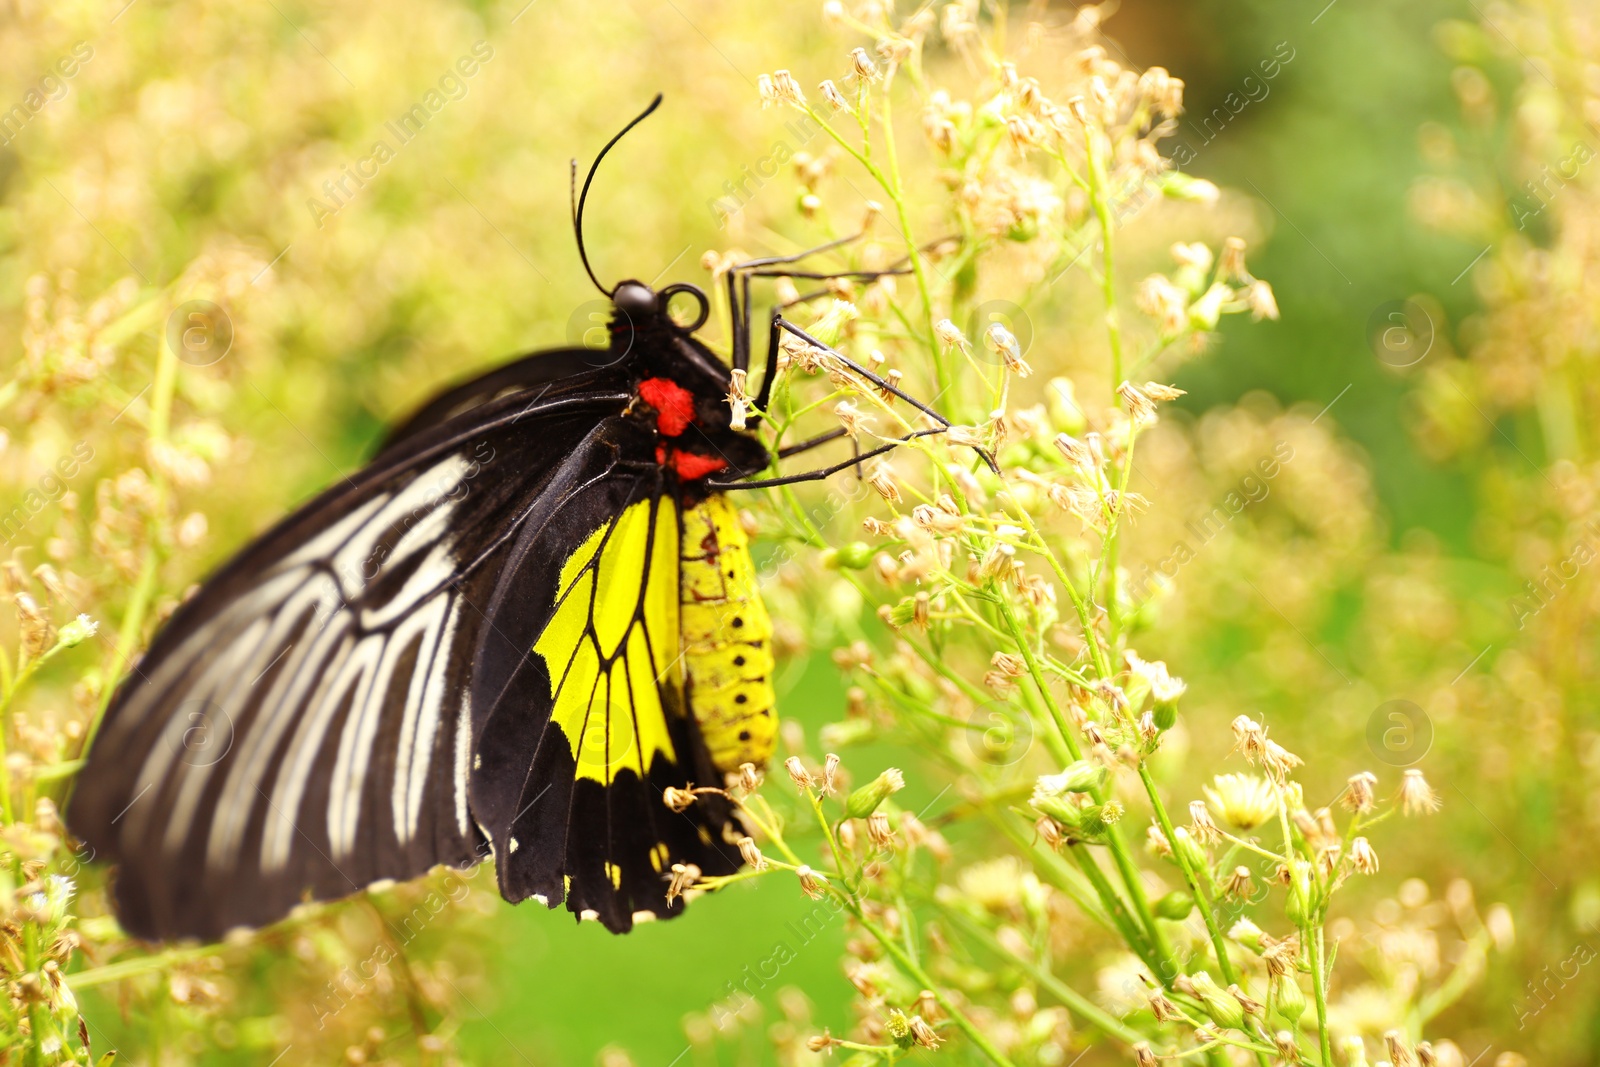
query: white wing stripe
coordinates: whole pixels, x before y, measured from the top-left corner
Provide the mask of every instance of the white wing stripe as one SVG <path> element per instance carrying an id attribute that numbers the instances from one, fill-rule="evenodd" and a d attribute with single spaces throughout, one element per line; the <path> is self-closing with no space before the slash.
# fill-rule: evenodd
<path id="1" fill-rule="evenodd" d="M 460 602 L 456 601 L 451 607 L 438 648 L 430 668 L 427 685 L 421 705 L 415 740 L 411 747 L 406 779 L 406 809 L 404 821 L 397 821 L 397 831 L 405 841 L 411 840 L 416 833 L 425 786 L 431 766 L 431 758 L 437 733 L 441 707 L 446 691 L 446 680 L 450 665 L 449 653 L 460 613 Z"/>
<path id="2" fill-rule="evenodd" d="M 221 870 L 232 865 L 254 809 L 262 799 L 261 787 L 273 756 L 320 664 L 349 630 L 351 622 L 350 611 L 334 607 L 340 603 L 339 587 L 329 575 L 311 572 L 304 586 L 279 609 L 267 641 L 268 647 L 279 647 L 309 609 L 314 619 L 329 613 L 319 632 L 309 623 L 290 650 L 267 693 L 263 696 L 246 737 L 236 743 L 241 746 L 219 799 L 208 842 L 207 862 Z"/>
<path id="3" fill-rule="evenodd" d="M 458 487 L 470 465 L 461 455 L 450 455 L 417 477 L 401 492 L 393 497 L 336 552 L 333 559 L 333 568 L 348 597 L 357 596 L 373 575 L 366 573 L 384 562 L 374 557 L 379 538 L 409 514 L 415 516 L 425 508 L 433 508 Z"/>

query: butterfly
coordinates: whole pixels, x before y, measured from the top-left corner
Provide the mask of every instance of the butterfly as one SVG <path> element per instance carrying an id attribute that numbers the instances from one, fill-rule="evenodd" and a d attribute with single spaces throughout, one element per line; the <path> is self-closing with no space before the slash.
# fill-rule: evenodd
<path id="1" fill-rule="evenodd" d="M 742 828 L 726 795 L 704 790 L 689 805 L 665 802 L 768 760 L 775 742 L 772 629 L 732 490 L 824 477 L 895 443 L 811 473 L 760 478 L 777 460 L 842 435 L 840 429 L 771 455 L 729 403 L 749 363 L 749 278 L 790 271 L 794 256 L 750 261 L 727 276 L 735 327 L 731 368 L 694 336 L 710 316 L 710 300 L 694 285 L 599 284 L 582 243 L 582 216 L 590 185 L 605 153 L 661 103 L 660 96 L 602 149 L 572 207 L 584 270 L 613 303 L 607 347 L 538 351 L 436 396 L 389 436 L 368 466 L 315 498 L 242 551 L 175 612 L 113 697 L 68 802 L 67 826 L 99 856 L 118 864 L 112 895 L 123 928 L 142 939 L 206 938 L 273 923 L 301 905 L 494 857 L 501 895 L 566 908 L 615 932 L 682 912 L 673 873 L 727 874 L 739 869 Z M 775 313 L 757 412 L 768 404 L 781 329 L 832 352 Z M 874 385 L 904 397 L 891 383 L 833 353 Z M 935 423 L 909 436 L 941 432 L 949 423 L 916 401 Z M 668 308 L 688 300 L 696 313 L 683 323 Z"/>

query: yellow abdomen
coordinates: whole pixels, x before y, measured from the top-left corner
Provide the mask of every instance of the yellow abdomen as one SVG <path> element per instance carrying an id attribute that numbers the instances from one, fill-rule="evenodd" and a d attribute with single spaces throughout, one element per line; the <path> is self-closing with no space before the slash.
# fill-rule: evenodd
<path id="1" fill-rule="evenodd" d="M 726 774 L 747 762 L 763 767 L 773 751 L 776 728 L 771 680 L 774 663 L 771 646 L 772 626 L 759 591 L 747 539 L 734 508 L 722 494 L 713 494 L 698 505 L 682 510 L 680 627 L 688 706 L 697 721 L 715 767 Z"/>

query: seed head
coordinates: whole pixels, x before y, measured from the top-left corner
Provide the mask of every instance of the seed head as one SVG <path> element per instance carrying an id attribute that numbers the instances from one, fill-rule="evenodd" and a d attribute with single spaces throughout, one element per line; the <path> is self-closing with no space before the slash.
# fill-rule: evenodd
<path id="1" fill-rule="evenodd" d="M 1134 1056 L 1136 1067 L 1157 1067 L 1158 1061 L 1148 1042 L 1141 1041 L 1133 1045 L 1132 1049 Z"/>
<path id="2" fill-rule="evenodd" d="M 1349 858 L 1354 869 L 1358 872 L 1364 874 L 1376 874 L 1379 869 L 1379 863 L 1378 856 L 1366 837 L 1358 836 L 1351 842 Z"/>
<path id="3" fill-rule="evenodd" d="M 674 812 L 681 813 L 689 808 L 695 801 L 695 796 L 691 791 L 670 786 L 663 790 L 663 800 L 666 806 Z"/>
<path id="4" fill-rule="evenodd" d="M 1265 730 L 1259 723 L 1245 715 L 1239 715 L 1232 720 L 1231 727 L 1235 740 L 1235 746 L 1252 764 L 1265 752 Z"/>
<path id="5" fill-rule="evenodd" d="M 1438 810 L 1441 803 L 1437 795 L 1424 777 L 1420 769 L 1412 768 L 1404 771 L 1397 797 L 1404 815 L 1428 814 Z"/>
<path id="6" fill-rule="evenodd" d="M 1153 400 L 1159 402 L 1168 402 L 1173 401 L 1186 394 L 1186 391 L 1170 385 L 1149 381 L 1143 387 L 1143 392 Z"/>
<path id="7" fill-rule="evenodd" d="M 1293 768 L 1303 765 L 1303 760 L 1274 741 L 1263 738 L 1261 760 L 1262 765 L 1274 779 L 1281 782 Z"/>
<path id="8" fill-rule="evenodd" d="M 1224 885 L 1224 895 L 1233 898 L 1245 898 L 1249 897 L 1253 889 L 1252 873 L 1248 867 L 1238 865 Z"/>
<path id="9" fill-rule="evenodd" d="M 1116 392 L 1123 400 L 1128 410 L 1130 418 L 1136 426 L 1152 423 L 1157 419 L 1155 403 L 1145 394 L 1130 382 L 1124 381 L 1117 388 Z"/>
<path id="10" fill-rule="evenodd" d="M 1363 771 L 1351 776 L 1347 781 L 1347 789 L 1341 800 L 1342 807 L 1357 814 L 1367 814 L 1375 808 L 1375 789 L 1378 781 L 1376 775 L 1368 771 Z"/>
<path id="11" fill-rule="evenodd" d="M 1246 1015 L 1253 1015 L 1258 1016 L 1264 1014 L 1264 1005 L 1247 995 L 1239 985 L 1231 984 L 1227 990 L 1238 1002 L 1243 1009 Z"/>
<path id="12" fill-rule="evenodd" d="M 942 1044 L 942 1040 L 934 1029 L 919 1015 L 913 1015 L 908 1021 L 910 1034 L 917 1045 L 929 1049 L 936 1049 Z"/>
<path id="13" fill-rule="evenodd" d="M 1278 320 L 1280 315 L 1273 291 L 1269 283 L 1261 280 L 1255 280 L 1245 289 L 1244 299 L 1251 312 L 1253 320 L 1258 321 L 1263 319 Z"/>
<path id="14" fill-rule="evenodd" d="M 796 871 L 802 890 L 810 899 L 819 899 L 826 891 L 826 879 L 812 870 L 808 865 L 801 865 Z"/>
<path id="15" fill-rule="evenodd" d="M 761 775 L 753 763 L 747 762 L 740 765 L 738 775 L 738 783 L 741 789 L 747 794 L 754 793 L 761 783 Z"/>
<path id="16" fill-rule="evenodd" d="M 1204 801 L 1197 800 L 1191 802 L 1189 806 L 1191 817 L 1191 832 L 1195 838 L 1205 844 L 1210 844 L 1221 840 L 1221 833 L 1214 821 Z"/>

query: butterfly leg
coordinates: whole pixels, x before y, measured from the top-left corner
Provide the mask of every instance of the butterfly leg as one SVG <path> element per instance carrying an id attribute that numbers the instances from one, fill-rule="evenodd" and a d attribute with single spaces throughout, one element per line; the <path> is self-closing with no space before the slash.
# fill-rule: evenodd
<path id="1" fill-rule="evenodd" d="M 917 431 L 864 452 L 859 452 L 851 458 L 820 469 L 792 475 L 749 481 L 718 482 L 710 481 L 706 483 L 708 488 L 719 491 L 764 488 L 824 479 L 838 472 L 857 466 L 863 461 L 884 454 L 909 441 L 922 437 L 947 432 L 944 426 Z"/>

